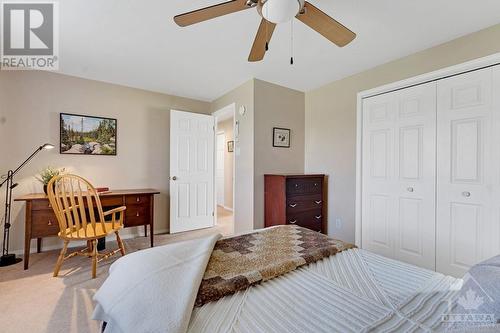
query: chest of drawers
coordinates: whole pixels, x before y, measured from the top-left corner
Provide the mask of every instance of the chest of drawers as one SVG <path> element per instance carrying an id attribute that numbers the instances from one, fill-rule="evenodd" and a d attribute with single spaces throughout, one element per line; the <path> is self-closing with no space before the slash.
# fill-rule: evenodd
<path id="1" fill-rule="evenodd" d="M 265 176 L 265 227 L 277 225 L 293 224 L 313 230 L 321 232 L 326 234 L 327 228 L 325 193 L 327 188 L 325 175 L 321 174 L 300 175 L 296 174 L 292 175 L 282 174 L 269 174 Z"/>

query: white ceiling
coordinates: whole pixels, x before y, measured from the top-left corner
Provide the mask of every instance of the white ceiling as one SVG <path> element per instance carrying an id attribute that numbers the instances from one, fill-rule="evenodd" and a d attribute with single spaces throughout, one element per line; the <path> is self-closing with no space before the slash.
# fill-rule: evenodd
<path id="1" fill-rule="evenodd" d="M 176 14 L 225 1 L 221 0 L 65 0 L 60 2 L 60 68 L 62 73 L 134 87 L 204 100 L 213 100 L 252 77 L 268 81 L 303 91 L 307 91 L 333 81 L 487 27 L 500 22 L 500 0 L 309 0 L 315 5 L 357 33 L 357 37 L 352 44 L 340 49 L 297 20 L 294 23 L 294 65 L 290 67 L 290 24 L 279 25 L 276 29 L 264 61 L 248 64 L 247 59 L 260 19 L 254 8 L 181 29 L 171 19 Z"/>

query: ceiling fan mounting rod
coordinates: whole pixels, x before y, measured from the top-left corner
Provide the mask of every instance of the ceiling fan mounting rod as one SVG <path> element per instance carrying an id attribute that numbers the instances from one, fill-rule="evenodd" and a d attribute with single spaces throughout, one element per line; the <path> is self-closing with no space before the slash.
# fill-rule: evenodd
<path id="1" fill-rule="evenodd" d="M 247 0 L 246 2 L 246 6 L 251 7 L 256 7 L 258 4 L 258 0 Z"/>

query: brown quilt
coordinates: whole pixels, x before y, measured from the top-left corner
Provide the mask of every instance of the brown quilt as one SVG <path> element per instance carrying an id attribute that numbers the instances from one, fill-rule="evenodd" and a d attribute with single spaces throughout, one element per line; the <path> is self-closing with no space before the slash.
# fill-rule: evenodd
<path id="1" fill-rule="evenodd" d="M 311 230 L 296 226 L 287 225 L 267 229 L 257 232 L 220 240 L 216 244 L 212 253 L 199 289 L 195 305 L 200 306 L 247 288 L 252 285 L 268 280 L 291 271 L 303 265 L 312 263 L 347 249 L 353 248 L 356 246 L 341 241 L 332 239 L 327 236 Z"/>

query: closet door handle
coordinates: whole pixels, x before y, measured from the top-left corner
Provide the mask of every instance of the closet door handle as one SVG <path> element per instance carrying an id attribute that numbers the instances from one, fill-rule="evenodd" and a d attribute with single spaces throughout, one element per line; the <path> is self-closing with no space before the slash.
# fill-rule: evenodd
<path id="1" fill-rule="evenodd" d="M 463 196 L 468 198 L 469 196 L 470 198 L 471 194 L 469 191 L 466 191 L 462 192 L 462 194 Z"/>

